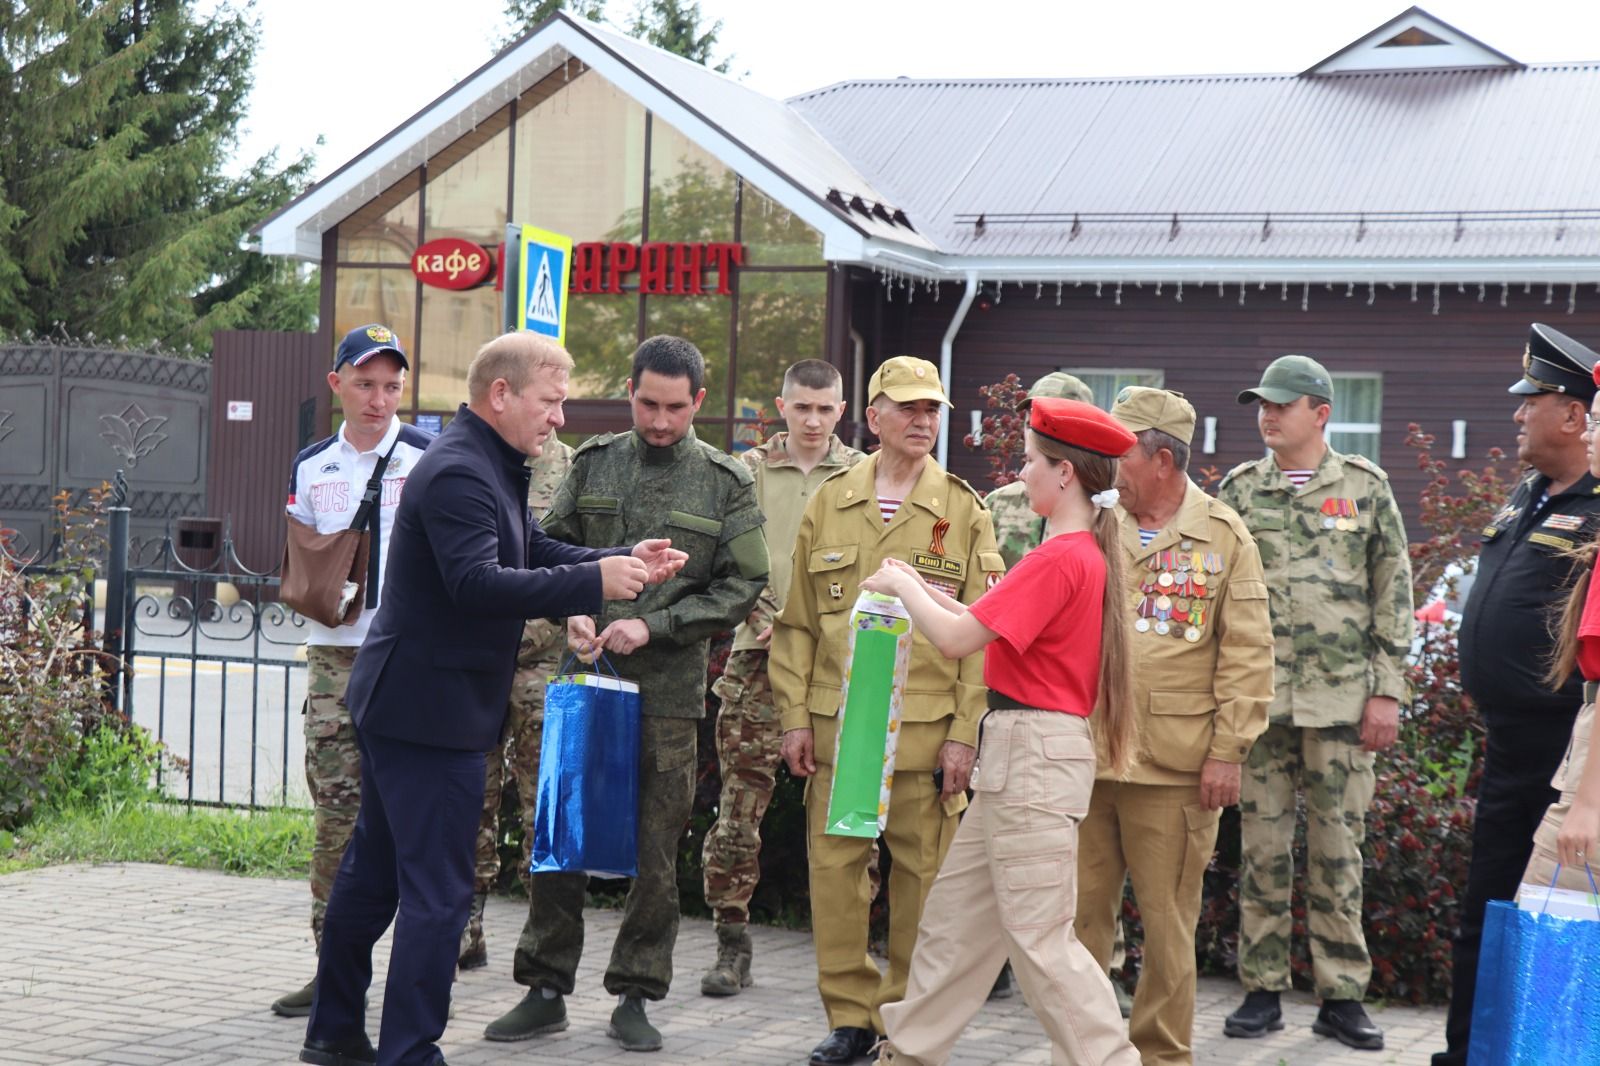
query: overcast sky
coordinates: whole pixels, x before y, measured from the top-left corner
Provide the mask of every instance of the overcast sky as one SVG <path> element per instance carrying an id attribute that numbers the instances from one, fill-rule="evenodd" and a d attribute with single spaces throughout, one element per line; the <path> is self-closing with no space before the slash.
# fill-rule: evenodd
<path id="1" fill-rule="evenodd" d="M 1401 0 L 1347 0 L 1333 5 L 1290 0 L 1152 0 L 1114 5 L 1073 0 L 1015 0 L 981 3 L 946 0 L 701 0 L 704 14 L 723 23 L 717 54 L 734 57 L 732 71 L 752 87 L 779 98 L 847 79 L 899 77 L 1070 77 L 1151 74 L 1292 72 L 1304 69 L 1406 9 Z M 392 0 L 260 0 L 255 10 L 263 27 L 254 90 L 239 158 L 248 160 L 276 148 L 282 161 L 316 145 L 318 178 L 337 168 L 487 60 L 504 31 L 503 0 L 454 0 L 429 4 Z M 1600 60 L 1600 2 L 1590 0 L 1433 0 L 1424 6 L 1437 17 L 1522 62 Z M 608 17 L 625 22 L 633 0 L 609 0 Z"/>

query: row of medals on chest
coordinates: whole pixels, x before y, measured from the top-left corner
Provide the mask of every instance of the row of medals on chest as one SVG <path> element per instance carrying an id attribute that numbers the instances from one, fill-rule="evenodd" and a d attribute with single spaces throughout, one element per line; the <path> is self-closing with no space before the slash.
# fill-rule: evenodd
<path id="1" fill-rule="evenodd" d="M 1183 540 L 1178 549 L 1167 549 L 1155 552 L 1145 565 L 1150 574 L 1140 584 L 1135 597 L 1136 618 L 1133 625 L 1137 632 L 1179 637 L 1190 643 L 1197 643 L 1202 637 L 1211 605 L 1208 601 L 1214 577 L 1223 571 L 1222 553 L 1195 551 L 1191 540 Z"/>

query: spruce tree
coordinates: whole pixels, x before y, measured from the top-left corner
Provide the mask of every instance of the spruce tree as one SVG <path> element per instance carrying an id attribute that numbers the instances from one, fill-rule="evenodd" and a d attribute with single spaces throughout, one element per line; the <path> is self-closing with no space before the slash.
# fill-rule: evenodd
<path id="1" fill-rule="evenodd" d="M 0 332 L 34 331 L 206 351 L 213 330 L 267 325 L 308 329 L 316 300 L 305 279 L 240 247 L 248 228 L 304 186 L 311 161 L 306 156 L 281 169 L 269 155 L 235 178 L 224 173 L 249 92 L 258 29 L 244 14 L 225 4 L 202 18 L 195 0 L 33 0 L 26 6 L 0 5 Z M 257 322 L 258 309 L 270 312 L 270 323 Z"/>

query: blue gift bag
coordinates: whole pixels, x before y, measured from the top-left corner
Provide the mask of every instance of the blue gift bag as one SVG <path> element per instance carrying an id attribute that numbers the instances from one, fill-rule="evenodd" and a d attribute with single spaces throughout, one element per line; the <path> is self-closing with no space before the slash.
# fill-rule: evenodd
<path id="1" fill-rule="evenodd" d="M 1525 910 L 1508 901 L 1491 901 L 1486 912 L 1480 955 L 1469 1052 L 1469 1066 L 1542 1066 L 1600 1062 L 1600 919 L 1600 912 L 1587 920 Z"/>
<path id="2" fill-rule="evenodd" d="M 640 700 L 638 684 L 618 678 L 614 673 L 560 673 L 550 678 L 547 687 L 530 872 L 579 872 L 616 877 L 637 875 L 638 776 L 640 737 Z"/>

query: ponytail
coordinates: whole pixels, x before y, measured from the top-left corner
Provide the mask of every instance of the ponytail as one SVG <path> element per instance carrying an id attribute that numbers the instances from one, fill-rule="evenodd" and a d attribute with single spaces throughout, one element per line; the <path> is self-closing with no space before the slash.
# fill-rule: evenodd
<path id="1" fill-rule="evenodd" d="M 1578 632 L 1600 547 L 1600 541 L 1594 541 L 1569 553 L 1578 571 L 1578 576 L 1556 621 L 1555 634 L 1556 640 L 1544 679 L 1553 691 L 1564 687 L 1577 668 Z"/>
<path id="2" fill-rule="evenodd" d="M 1114 508 L 1098 508 L 1091 530 L 1106 562 L 1106 578 L 1102 607 L 1102 625 L 1098 712 L 1111 774 L 1118 778 L 1125 771 L 1131 758 L 1134 734 L 1130 628 L 1125 607 L 1125 566 L 1119 528 Z"/>

